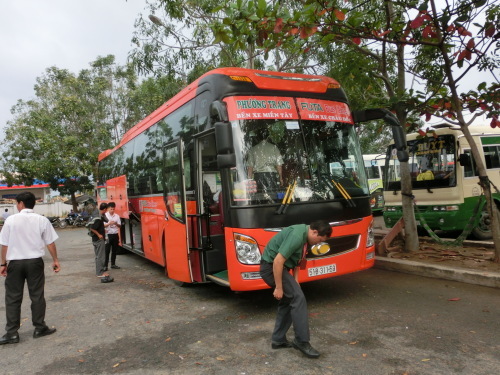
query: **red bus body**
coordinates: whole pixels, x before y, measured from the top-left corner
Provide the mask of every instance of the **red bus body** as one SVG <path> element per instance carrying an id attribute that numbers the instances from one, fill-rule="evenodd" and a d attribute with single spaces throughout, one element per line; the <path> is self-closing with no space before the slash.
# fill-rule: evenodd
<path id="1" fill-rule="evenodd" d="M 169 278 L 188 283 L 216 282 L 239 292 L 268 288 L 259 275 L 259 257 L 254 254 L 256 247 L 261 254 L 269 239 L 285 226 L 322 219 L 330 222 L 333 228 L 332 238 L 328 242 L 328 251 L 319 255 L 310 251 L 307 257 L 307 265 L 298 275 L 301 283 L 368 269 L 374 265 L 374 248 L 368 186 L 366 182 L 331 176 L 324 181 L 313 176 L 314 169 L 326 156 L 314 158 L 309 155 L 322 153 L 334 160 L 322 163 L 327 167 L 348 157 L 360 161 L 359 170 L 345 173 L 350 176 L 363 177 L 364 167 L 362 156 L 354 151 L 359 144 L 352 130 L 353 122 L 344 93 L 336 81 L 326 77 L 251 70 L 239 68 L 222 68 L 206 73 L 127 132 L 115 148 L 103 152 L 99 157 L 98 201 L 114 201 L 117 205 L 116 211 L 122 219 L 123 247 L 164 267 Z M 287 159 L 284 166 L 288 186 L 279 186 L 274 195 L 248 189 L 244 154 L 253 140 L 253 125 L 276 130 L 275 140 Z M 229 147 L 221 145 L 228 140 L 218 135 L 215 123 L 231 124 Z M 297 157 L 290 155 L 298 149 L 292 145 L 302 140 L 304 144 Z M 344 138 L 338 151 L 329 141 L 336 142 L 339 137 Z M 283 199 L 285 190 L 294 190 L 288 202 Z M 211 199 L 215 188 L 219 189 L 218 202 Z M 224 166 L 224 160 L 236 160 L 231 167 Z M 334 190 L 342 180 L 343 192 Z M 286 162 L 296 167 L 286 168 Z M 306 165 L 299 164 L 308 157 Z"/>

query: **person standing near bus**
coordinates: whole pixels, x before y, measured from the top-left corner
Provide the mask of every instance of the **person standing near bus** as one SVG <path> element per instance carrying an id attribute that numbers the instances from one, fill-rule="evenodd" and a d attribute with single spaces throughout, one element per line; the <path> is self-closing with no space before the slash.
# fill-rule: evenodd
<path id="1" fill-rule="evenodd" d="M 57 273 L 60 269 L 55 242 L 58 236 L 49 220 L 43 216 L 33 212 L 36 201 L 34 194 L 29 192 L 23 192 L 16 196 L 18 213 L 8 217 L 0 234 L 1 254 L 0 275 L 5 277 L 6 333 L 0 340 L 0 345 L 7 344 L 14 344 L 19 342 L 19 336 L 18 331 L 20 327 L 21 309 L 25 281 L 26 281 L 31 301 L 32 322 L 35 328 L 33 337 L 38 338 L 56 333 L 56 328 L 50 328 L 45 324 L 46 302 L 44 295 L 45 278 L 43 258 L 46 246 L 53 260 L 52 267 L 53 271 Z"/>
<path id="2" fill-rule="evenodd" d="M 285 228 L 271 239 L 265 248 L 262 257 L 260 269 L 261 277 L 270 287 L 274 288 L 273 295 L 279 302 L 274 331 L 272 335 L 272 348 L 277 349 L 294 347 L 310 358 L 318 358 L 321 354 L 310 345 L 310 337 L 307 306 L 306 300 L 298 281 L 299 265 L 304 264 L 308 244 L 313 245 L 323 242 L 332 235 L 332 229 L 327 221 L 315 221 L 309 225 L 303 224 L 293 225 Z M 293 323 L 295 338 L 291 344 L 287 339 L 286 333 Z M 289 271 L 293 269 L 294 271 L 293 277 Z"/>
<path id="3" fill-rule="evenodd" d="M 5 208 L 5 210 L 3 214 L 2 215 L 3 220 L 5 221 L 10 215 L 8 211 L 8 208 Z"/>
<path id="4" fill-rule="evenodd" d="M 110 275 L 106 273 L 105 258 L 106 247 L 105 240 L 105 224 L 107 220 L 105 215 L 108 208 L 108 204 L 103 202 L 99 207 L 99 212 L 100 216 L 92 221 L 89 228 L 92 233 L 92 241 L 94 249 L 95 254 L 96 270 L 96 276 L 101 279 L 101 283 L 107 283 L 115 281 Z"/>
<path id="5" fill-rule="evenodd" d="M 269 191 L 276 190 L 278 186 L 283 185 L 282 167 L 284 162 L 278 147 L 269 141 L 269 134 L 267 129 L 260 129 L 257 134 L 260 140 L 260 142 L 251 148 L 248 152 L 247 159 L 248 177 L 256 181 L 258 190 Z"/>
<path id="6" fill-rule="evenodd" d="M 121 219 L 119 215 L 115 213 L 116 204 L 113 202 L 108 202 L 108 210 L 105 215 L 108 221 L 105 224 L 106 229 L 106 233 L 108 237 L 108 243 L 106 244 L 105 265 L 105 270 L 109 269 L 108 268 L 110 252 L 111 252 L 111 269 L 118 269 L 122 268 L 116 265 L 116 258 L 119 246 L 121 246 L 121 235 L 120 231 L 121 225 Z"/>

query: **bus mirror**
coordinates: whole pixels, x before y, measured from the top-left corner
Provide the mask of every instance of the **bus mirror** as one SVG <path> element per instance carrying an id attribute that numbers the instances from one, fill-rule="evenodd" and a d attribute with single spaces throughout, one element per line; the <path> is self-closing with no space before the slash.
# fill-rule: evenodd
<path id="1" fill-rule="evenodd" d="M 227 109 L 226 108 L 225 103 L 219 101 L 215 101 L 211 103 L 210 108 L 210 114 L 212 119 L 215 119 L 221 121 L 228 121 Z"/>
<path id="2" fill-rule="evenodd" d="M 234 153 L 234 149 L 232 137 L 232 133 L 231 124 L 228 122 L 216 122 L 215 125 L 215 134 L 216 142 L 217 154 L 223 154 Z"/>
<path id="3" fill-rule="evenodd" d="M 393 126 L 392 129 L 393 137 L 395 145 L 398 150 L 403 149 L 406 147 L 406 138 L 402 128 L 399 126 Z"/>
<path id="4" fill-rule="evenodd" d="M 364 122 L 375 120 L 383 119 L 386 123 L 392 126 L 400 126 L 399 120 L 397 118 L 393 113 L 388 110 L 384 108 L 377 108 L 375 109 L 369 109 L 358 111 L 353 112 L 352 115 L 355 123 Z"/>
<path id="5" fill-rule="evenodd" d="M 459 163 L 463 166 L 467 166 L 470 167 L 471 165 L 471 161 L 469 155 L 465 154 L 460 154 L 458 159 Z"/>
<path id="6" fill-rule="evenodd" d="M 231 154 L 221 154 L 217 155 L 217 164 L 219 169 L 228 168 L 232 168 L 236 166 L 236 158 L 234 153 L 229 153 Z"/>
<path id="7" fill-rule="evenodd" d="M 409 160 L 409 155 L 407 151 L 405 150 L 398 150 L 397 153 L 397 157 L 400 162 L 408 162 Z"/>

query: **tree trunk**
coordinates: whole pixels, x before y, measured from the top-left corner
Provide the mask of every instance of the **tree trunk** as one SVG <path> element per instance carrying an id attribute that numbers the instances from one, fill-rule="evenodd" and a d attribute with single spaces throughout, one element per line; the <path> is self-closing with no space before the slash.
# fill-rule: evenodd
<path id="1" fill-rule="evenodd" d="M 419 241 L 415 216 L 412 189 L 412 182 L 410 170 L 408 162 L 400 162 L 402 207 L 403 213 L 405 241 L 404 248 L 404 252 L 419 251 Z M 398 97 L 402 97 L 405 91 L 406 83 L 404 60 L 404 46 L 400 44 L 397 48 L 398 85 L 397 87 Z M 406 125 L 407 113 L 406 114 L 405 104 L 400 102 L 396 106 L 396 112 L 398 119 L 403 127 Z"/>
<path id="2" fill-rule="evenodd" d="M 478 172 L 480 181 L 479 182 L 483 190 L 486 201 L 486 206 L 490 220 L 490 224 L 495 251 L 494 260 L 495 263 L 500 263 L 500 215 L 499 210 L 492 196 L 492 191 L 485 166 L 481 157 L 476 143 L 475 143 L 468 126 L 463 126 L 462 124 L 461 129 L 471 148 L 472 155 L 474 159 L 474 162 Z"/>
<path id="3" fill-rule="evenodd" d="M 78 204 L 76 200 L 75 192 L 72 191 L 71 194 L 71 200 L 73 208 L 73 212 L 78 212 Z"/>

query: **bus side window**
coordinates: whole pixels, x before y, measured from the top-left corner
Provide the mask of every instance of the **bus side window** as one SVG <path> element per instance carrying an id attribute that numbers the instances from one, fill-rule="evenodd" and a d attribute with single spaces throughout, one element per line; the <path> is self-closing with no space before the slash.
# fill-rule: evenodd
<path id="1" fill-rule="evenodd" d="M 464 166 L 464 177 L 473 177 L 477 175 L 477 174 L 475 171 L 475 164 L 473 158 L 472 159 L 472 154 L 470 150 L 464 150 L 464 154 L 468 155 L 471 161 L 470 165 L 466 166 Z"/>
<path id="2" fill-rule="evenodd" d="M 500 146 L 487 146 L 483 148 L 485 158 L 486 169 L 491 169 L 500 168 Z"/>

